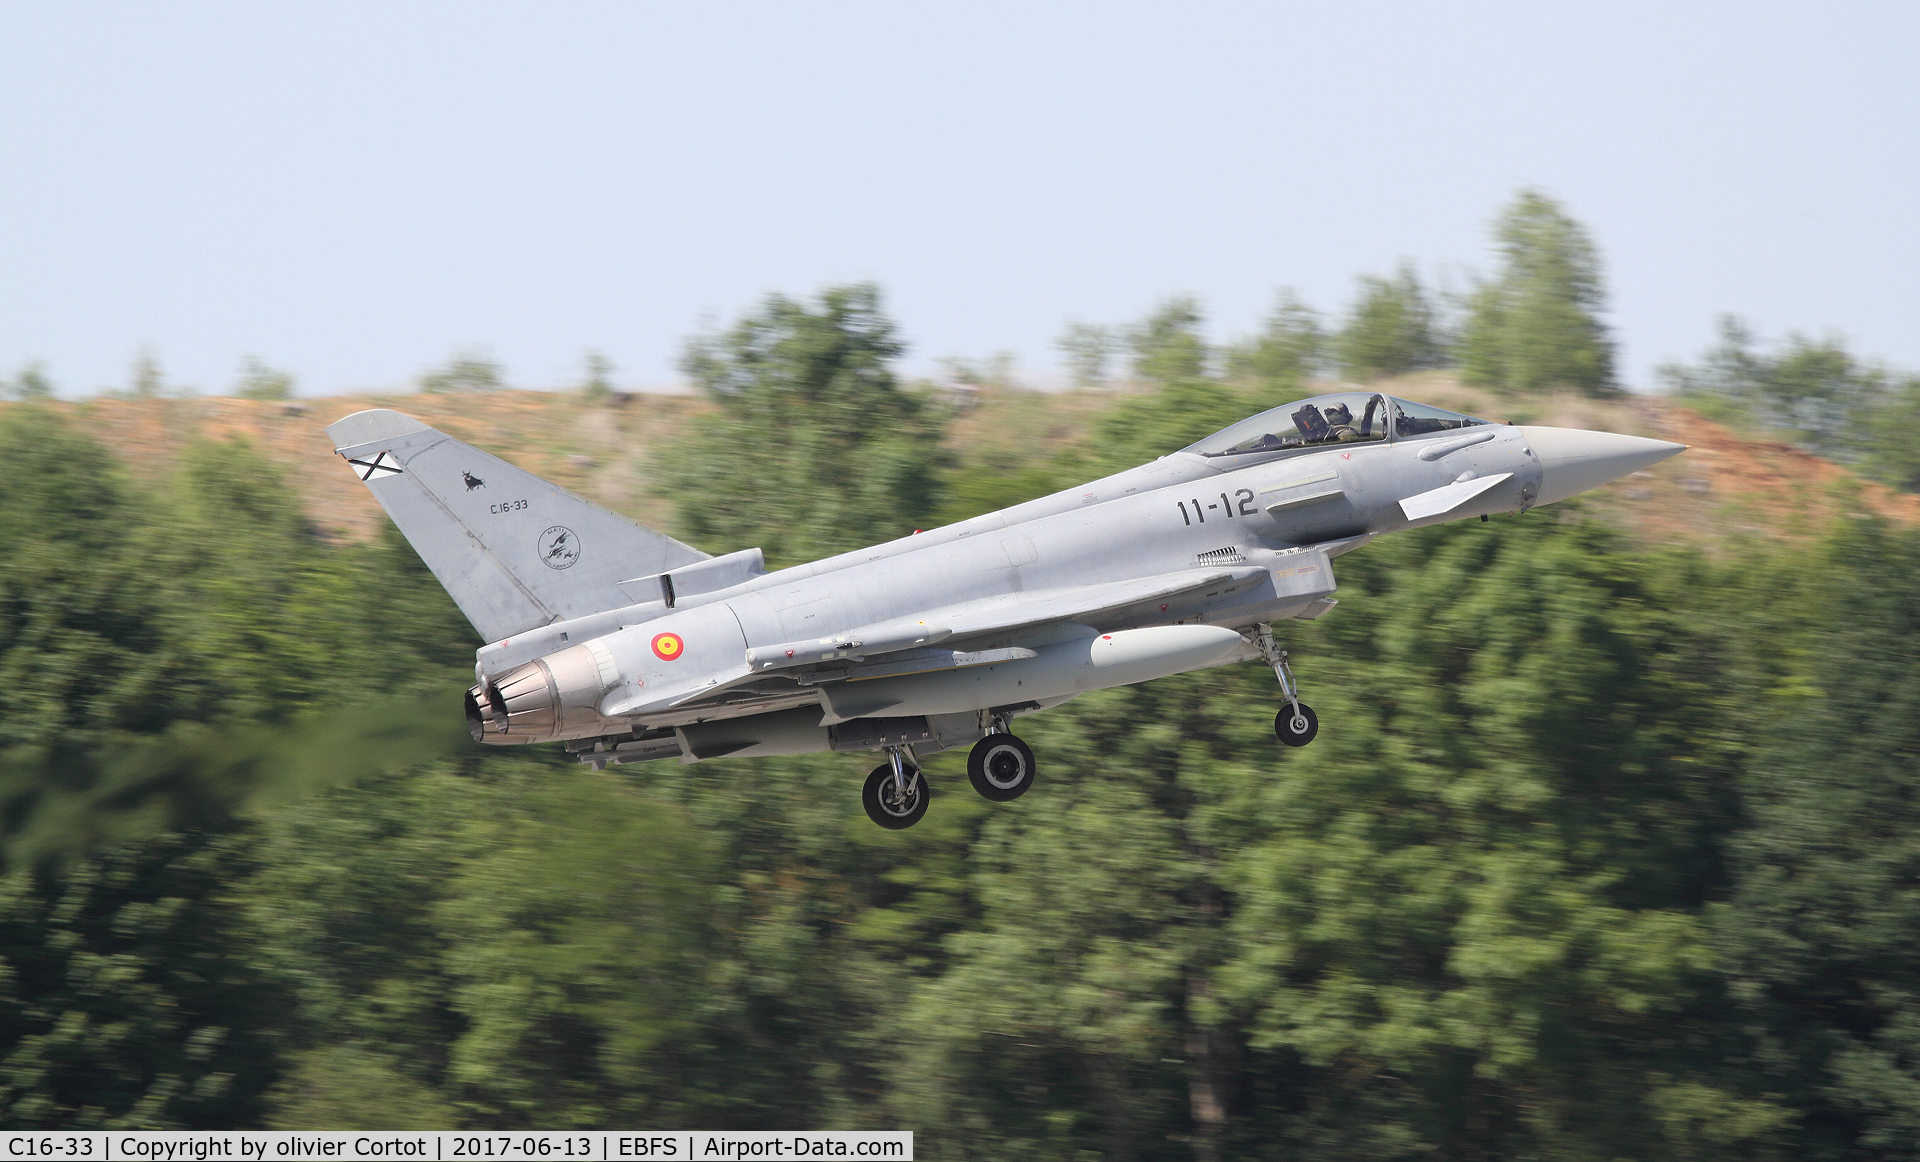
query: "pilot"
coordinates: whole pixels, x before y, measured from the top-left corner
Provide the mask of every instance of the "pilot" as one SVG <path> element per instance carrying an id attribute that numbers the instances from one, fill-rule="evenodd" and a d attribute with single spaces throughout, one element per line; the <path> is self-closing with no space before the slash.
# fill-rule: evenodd
<path id="1" fill-rule="evenodd" d="M 1336 403 L 1323 408 L 1323 414 L 1331 429 L 1322 437 L 1328 441 L 1346 442 L 1359 441 L 1361 437 L 1352 425 L 1353 420 L 1350 409 L 1345 403 Z"/>

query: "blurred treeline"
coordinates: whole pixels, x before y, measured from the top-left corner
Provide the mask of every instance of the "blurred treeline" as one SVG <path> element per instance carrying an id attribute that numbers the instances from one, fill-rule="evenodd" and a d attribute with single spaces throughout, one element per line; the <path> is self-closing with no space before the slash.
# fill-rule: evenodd
<path id="1" fill-rule="evenodd" d="M 1731 316 L 1720 319 L 1720 339 L 1696 365 L 1670 365 L 1661 369 L 1666 388 L 1679 401 L 1737 429 L 1789 440 L 1823 456 L 1852 466 L 1862 474 L 1906 491 L 1920 491 L 1920 375 L 1901 372 L 1854 355 L 1837 335 L 1816 339 L 1795 332 L 1768 351 L 1744 322 Z"/>
<path id="2" fill-rule="evenodd" d="M 1524 190 L 1496 216 L 1490 236 L 1498 268 L 1488 277 L 1471 277 L 1466 287 L 1446 287 L 1422 278 L 1415 263 L 1405 260 L 1393 275 L 1361 275 L 1344 316 L 1329 321 L 1292 291 L 1282 289 L 1258 333 L 1211 352 L 1199 338 L 1200 308 L 1192 298 L 1176 297 L 1140 325 L 1115 327 L 1071 322 L 1058 343 L 1075 384 L 1090 387 L 1107 381 L 1117 356 L 1138 379 L 1152 382 L 1214 374 L 1230 382 L 1288 388 L 1313 375 L 1332 372 L 1356 382 L 1428 369 L 1453 368 L 1467 384 L 1510 392 L 1569 390 L 1598 398 L 1618 394 L 1612 339 L 1602 320 L 1606 299 L 1598 253 L 1587 231 L 1556 202 L 1539 191 Z"/>
<path id="3" fill-rule="evenodd" d="M 8 1126 L 912 1127 L 933 1158 L 1910 1158 L 1920 1147 L 1920 537 L 1860 518 L 1822 540 L 1647 551 L 1569 507 L 1391 537 L 1339 561 L 1341 608 L 1316 623 L 1282 627 L 1324 727 L 1306 751 L 1276 745 L 1272 674 L 1248 664 L 1088 696 L 1019 724 L 1043 762 L 1035 792 L 999 807 L 969 792 L 958 753 L 929 760 L 936 801 L 918 828 L 880 832 L 855 802 L 870 755 L 638 766 L 591 774 L 548 747 L 506 752 L 466 742 L 457 701 L 473 636 L 403 543 L 331 547 L 312 535 L 270 464 L 245 446 L 182 438 L 170 480 L 141 485 L 61 412 L 26 403 L 0 411 L 0 680 L 11 733 L 0 780 L 0 1118 Z M 1240 370 L 1183 324 L 1136 329 L 1140 391 L 1044 462 L 1019 464 L 953 444 L 951 405 L 896 380 L 897 339 L 870 287 L 775 300 L 694 344 L 688 366 L 725 410 L 672 464 L 660 487 L 694 487 L 676 530 L 714 553 L 762 543 L 786 563 L 976 511 L 1173 449 L 1292 390 Z"/>
<path id="4" fill-rule="evenodd" d="M 1126 379 L 1150 384 L 1210 377 L 1236 386 L 1260 388 L 1277 403 L 1310 378 L 1327 374 L 1355 382 L 1425 370 L 1448 369 L 1466 384 L 1513 396 L 1558 390 L 1599 398 L 1619 396 L 1611 334 L 1602 320 L 1606 299 L 1599 253 L 1587 231 L 1554 200 L 1537 191 L 1523 191 L 1495 217 L 1490 234 L 1496 269 L 1488 276 L 1468 276 L 1464 287 L 1441 286 L 1408 260 L 1392 275 L 1362 275 L 1345 310 L 1328 317 L 1285 289 L 1256 333 L 1212 350 L 1201 339 L 1203 315 L 1194 299 L 1171 298 L 1151 318 L 1127 327 L 1072 322 L 1057 344 L 1073 381 L 1084 388 Z M 1659 369 L 1660 384 L 1671 397 L 1748 436 L 1787 440 L 1898 489 L 1920 492 L 1920 376 L 1860 357 L 1836 333 L 1817 338 L 1794 332 L 1769 345 L 1741 320 L 1728 315 L 1719 322 L 1719 339 L 1695 364 L 1671 363 Z M 991 379 L 964 365 L 961 378 Z"/>

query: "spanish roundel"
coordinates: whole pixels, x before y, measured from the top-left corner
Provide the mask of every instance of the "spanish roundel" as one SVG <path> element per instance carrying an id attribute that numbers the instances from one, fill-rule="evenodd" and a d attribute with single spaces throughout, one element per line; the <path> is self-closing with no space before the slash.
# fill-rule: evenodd
<path id="1" fill-rule="evenodd" d="M 652 640 L 652 650 L 657 657 L 666 661 L 673 661 L 679 658 L 684 650 L 684 643 L 678 635 L 671 633 L 659 633 Z"/>

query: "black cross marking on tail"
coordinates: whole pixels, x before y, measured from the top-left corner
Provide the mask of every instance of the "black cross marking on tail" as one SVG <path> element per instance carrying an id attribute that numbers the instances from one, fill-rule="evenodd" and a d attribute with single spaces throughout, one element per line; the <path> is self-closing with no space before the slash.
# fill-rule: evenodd
<path id="1" fill-rule="evenodd" d="M 402 470 L 398 465 L 385 462 L 391 453 L 384 451 L 375 456 L 372 460 L 350 459 L 349 463 L 359 470 L 360 480 L 365 481 L 390 475 L 402 474 Z"/>

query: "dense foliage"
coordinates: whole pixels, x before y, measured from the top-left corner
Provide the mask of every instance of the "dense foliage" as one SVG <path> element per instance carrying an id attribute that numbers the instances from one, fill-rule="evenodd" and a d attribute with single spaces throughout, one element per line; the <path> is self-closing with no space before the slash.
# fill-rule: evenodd
<path id="1" fill-rule="evenodd" d="M 700 499 L 681 508 L 685 531 L 695 542 L 764 547 L 768 561 L 780 567 L 889 539 L 904 523 L 928 517 L 938 504 L 934 492 L 942 455 L 939 418 L 920 398 L 902 389 L 891 366 L 902 347 L 872 285 L 829 287 L 814 305 L 776 294 L 725 330 L 702 336 L 692 343 L 683 366 L 709 399 L 720 405 L 725 419 L 668 452 L 666 487 L 675 496 Z"/>
<path id="2" fill-rule="evenodd" d="M 1260 332 L 1249 341 L 1229 347 L 1226 357 L 1228 377 L 1249 382 L 1269 398 L 1297 397 L 1306 381 L 1319 371 L 1324 360 L 1326 338 L 1319 316 L 1290 291 L 1281 291 Z"/>
<path id="3" fill-rule="evenodd" d="M 0 458 L 17 469 L 0 513 L 0 661 L 13 725 L 0 780 L 0 1120 L 9 1126 L 906 1126 L 930 1158 L 1906 1158 L 1920 1156 L 1920 817 L 1920 538 L 1861 519 L 1820 545 L 1649 552 L 1569 509 L 1403 534 L 1339 560 L 1340 609 L 1285 632 L 1325 728 L 1307 751 L 1276 746 L 1272 675 L 1244 665 L 1088 696 L 1020 724 L 1043 761 L 1040 786 L 1017 804 L 991 806 L 968 791 L 958 754 L 932 758 L 933 811 L 911 832 L 883 833 L 856 806 L 857 755 L 584 770 L 546 749 L 506 754 L 467 743 L 453 699 L 471 642 L 463 624 L 404 545 L 328 546 L 311 535 L 265 461 L 240 444 L 183 444 L 171 479 L 145 488 L 60 412 L 24 404 L 0 412 Z M 808 304 L 779 299 L 696 346 L 693 364 L 727 411 L 700 438 L 737 503 L 690 492 L 676 532 L 714 551 L 897 531 L 902 504 L 951 513 L 994 499 L 942 465 L 938 417 L 891 379 L 892 328 L 857 287 Z M 1198 310 L 1176 301 L 1128 337 L 1137 372 L 1156 382 L 1038 473 L 1063 479 L 1166 450 L 1263 404 L 1313 330 L 1287 303 L 1275 315 L 1272 380 L 1226 379 L 1198 342 Z"/>
<path id="4" fill-rule="evenodd" d="M 1341 375 L 1356 382 L 1447 365 L 1448 347 L 1430 295 L 1421 283 L 1412 264 L 1408 263 L 1393 277 L 1361 276 L 1359 290 L 1348 319 L 1334 343 Z"/>
<path id="5" fill-rule="evenodd" d="M 1159 384 L 1223 374 L 1226 379 L 1285 399 L 1309 377 L 1329 369 L 1356 383 L 1430 369 L 1455 368 L 1466 383 L 1508 392 L 1570 391 L 1595 397 L 1617 394 L 1612 336 L 1602 319 L 1607 298 L 1598 252 L 1585 228 L 1551 198 L 1536 190 L 1521 190 L 1496 218 L 1490 235 L 1498 267 L 1490 278 L 1475 278 L 1465 294 L 1437 291 L 1421 280 L 1416 264 L 1404 260 L 1393 275 L 1362 275 L 1340 325 L 1329 332 L 1316 312 L 1290 291 L 1281 291 L 1260 332 L 1210 351 L 1201 334 L 1202 310 L 1192 297 L 1174 297 L 1138 326 L 1118 328 L 1071 322 L 1057 342 L 1074 386 L 1086 387 L 1104 384 L 1110 357 L 1125 346 L 1135 382 Z"/>

